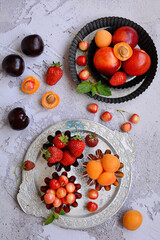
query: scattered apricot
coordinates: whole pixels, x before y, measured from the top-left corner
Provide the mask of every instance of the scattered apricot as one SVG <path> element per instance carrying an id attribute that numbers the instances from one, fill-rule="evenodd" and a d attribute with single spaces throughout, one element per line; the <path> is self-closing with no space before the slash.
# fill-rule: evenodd
<path id="1" fill-rule="evenodd" d="M 107 186 L 113 184 L 116 180 L 117 179 L 114 173 L 108 172 L 102 172 L 104 173 L 100 174 L 97 180 L 99 184 L 103 186 Z"/>
<path id="2" fill-rule="evenodd" d="M 129 44 L 128 44 L 124 42 L 119 42 L 121 43 L 117 43 L 114 47 L 113 50 L 115 55 L 119 60 L 123 61 L 127 60 L 132 56 L 133 52 L 133 51 Z"/>
<path id="3" fill-rule="evenodd" d="M 106 30 L 102 29 L 101 29 L 97 31 L 95 35 L 95 42 L 97 46 L 97 47 L 101 48 L 102 47 L 107 47 L 111 44 L 112 40 L 112 36 L 111 33 Z"/>
<path id="4" fill-rule="evenodd" d="M 22 83 L 21 87 L 22 91 L 28 94 L 32 94 L 36 92 L 38 89 L 40 85 L 39 81 L 34 77 L 32 76 L 30 76 L 25 79 L 24 80 Z"/>
<path id="5" fill-rule="evenodd" d="M 126 229 L 134 231 L 132 230 L 134 230 L 138 229 L 142 223 L 143 219 L 143 218 L 142 214 L 138 211 L 134 210 L 130 210 L 126 212 L 123 217 L 123 225 Z"/>
<path id="6" fill-rule="evenodd" d="M 54 108 L 59 104 L 60 100 L 59 96 L 55 93 L 51 91 L 50 91 L 48 92 L 47 92 L 43 95 L 42 100 L 42 105 L 46 108 L 50 109 Z"/>
<path id="7" fill-rule="evenodd" d="M 99 176 L 103 171 L 102 165 L 101 162 L 93 160 L 93 161 L 88 162 L 87 165 L 86 169 L 88 174 L 91 179 L 97 179 Z"/>
<path id="8" fill-rule="evenodd" d="M 105 171 L 108 172 L 112 172 L 112 173 L 117 171 L 118 170 L 120 166 L 120 162 L 118 158 L 116 156 L 109 154 L 105 154 L 102 159 L 102 165 Z"/>

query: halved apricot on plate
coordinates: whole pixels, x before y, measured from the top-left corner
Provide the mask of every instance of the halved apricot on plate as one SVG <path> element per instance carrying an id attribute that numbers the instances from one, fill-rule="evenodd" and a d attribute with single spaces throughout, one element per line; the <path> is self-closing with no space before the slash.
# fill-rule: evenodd
<path id="1" fill-rule="evenodd" d="M 25 79 L 24 80 L 22 83 L 21 87 L 22 91 L 28 94 L 32 94 L 36 92 L 38 89 L 40 85 L 40 82 L 35 77 L 31 76 L 30 76 Z"/>
<path id="2" fill-rule="evenodd" d="M 133 53 L 133 51 L 129 44 L 128 44 L 124 42 L 119 42 L 121 43 L 117 43 L 114 47 L 113 50 L 115 55 L 119 60 L 124 61 L 128 60 L 132 55 Z"/>
<path id="3" fill-rule="evenodd" d="M 49 91 L 45 93 L 42 98 L 42 104 L 45 108 L 50 109 L 54 108 L 59 104 L 60 100 L 59 96 L 55 93 L 51 91 Z"/>

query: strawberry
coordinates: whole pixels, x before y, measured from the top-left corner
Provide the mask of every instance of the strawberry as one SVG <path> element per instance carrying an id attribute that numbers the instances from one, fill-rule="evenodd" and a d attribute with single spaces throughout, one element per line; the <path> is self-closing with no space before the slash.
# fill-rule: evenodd
<path id="1" fill-rule="evenodd" d="M 25 161 L 22 165 L 23 170 L 28 171 L 32 170 L 35 166 L 35 165 L 36 164 L 31 161 L 27 160 L 28 161 Z"/>
<path id="2" fill-rule="evenodd" d="M 68 143 L 68 147 L 71 154 L 72 155 L 75 157 L 79 157 L 83 152 L 85 148 L 85 142 L 79 137 L 77 128 L 76 127 L 77 133 L 77 135 L 71 139 Z"/>
<path id="3" fill-rule="evenodd" d="M 64 151 L 63 153 L 63 157 L 61 161 L 60 162 L 64 165 L 66 166 L 71 165 L 76 161 L 76 158 L 75 157 L 71 155 L 69 151 Z"/>
<path id="4" fill-rule="evenodd" d="M 112 77 L 110 78 L 109 83 L 113 86 L 118 86 L 124 84 L 126 81 L 127 76 L 125 72 L 121 72 L 119 71 L 115 73 L 114 73 Z"/>
<path id="5" fill-rule="evenodd" d="M 50 147 L 45 153 L 45 157 L 49 163 L 61 162 L 60 161 L 62 160 L 63 156 L 63 151 L 60 149 L 54 146 Z"/>
<path id="6" fill-rule="evenodd" d="M 63 148 L 67 145 L 68 141 L 68 136 L 64 135 L 64 133 L 60 134 L 59 134 L 56 136 L 55 137 L 53 141 L 53 143 L 56 147 L 61 148 Z"/>
<path id="7" fill-rule="evenodd" d="M 52 66 L 48 68 L 47 73 L 46 81 L 48 85 L 52 85 L 51 86 L 56 84 L 61 78 L 63 76 L 63 72 L 61 68 L 59 68 L 63 65 L 60 65 L 60 62 L 56 63 L 52 62 L 54 63 L 51 65 Z"/>

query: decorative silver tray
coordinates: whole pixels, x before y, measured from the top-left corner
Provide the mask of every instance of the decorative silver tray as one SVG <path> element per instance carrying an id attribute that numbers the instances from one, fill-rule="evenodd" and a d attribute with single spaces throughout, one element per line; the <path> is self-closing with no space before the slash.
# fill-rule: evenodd
<path id="1" fill-rule="evenodd" d="M 95 148 L 86 147 L 83 159 L 79 160 L 79 167 L 71 167 L 71 171 L 68 172 L 68 176 L 76 175 L 76 182 L 81 184 L 82 188 L 78 191 L 82 193 L 82 198 L 77 200 L 78 204 L 78 208 L 71 208 L 71 211 L 67 215 L 60 216 L 59 220 L 54 220 L 54 224 L 65 228 L 78 229 L 82 229 L 92 227 L 100 224 L 115 214 L 120 208 L 124 202 L 129 192 L 131 183 L 131 165 L 134 159 L 135 149 L 134 143 L 127 133 L 121 133 L 117 131 L 112 131 L 100 124 L 89 120 L 67 120 L 69 121 L 60 122 L 52 126 L 40 134 L 30 146 L 25 156 L 24 161 L 29 160 L 33 161 L 37 166 L 31 171 L 23 171 L 22 176 L 22 182 L 17 198 L 22 209 L 26 214 L 30 214 L 39 217 L 47 218 L 51 211 L 46 208 L 44 203 L 35 205 L 40 201 L 40 186 L 44 185 L 44 177 L 51 177 L 51 174 L 55 171 L 55 167 L 48 167 L 46 162 L 43 158 L 40 150 L 47 139 L 47 135 L 54 135 L 57 130 L 64 132 L 69 129 L 72 135 L 76 134 L 75 125 L 78 129 L 80 137 L 84 137 L 90 132 L 98 134 L 99 142 Z M 112 186 L 111 191 L 105 191 L 103 188 L 99 193 L 99 198 L 95 200 L 99 207 L 97 211 L 93 213 L 87 211 L 86 204 L 90 201 L 87 195 L 88 190 L 95 187 L 87 185 L 87 180 L 82 174 L 84 170 L 82 163 L 87 160 L 87 155 L 90 153 L 95 154 L 96 149 L 100 148 L 103 152 L 107 149 L 111 150 L 112 154 L 118 154 L 120 158 L 120 162 L 124 163 L 124 167 L 122 170 L 125 176 L 119 181 L 120 183 L 118 187 Z M 60 173 L 65 170 L 63 168 Z M 27 206 L 32 205 L 34 206 Z"/>

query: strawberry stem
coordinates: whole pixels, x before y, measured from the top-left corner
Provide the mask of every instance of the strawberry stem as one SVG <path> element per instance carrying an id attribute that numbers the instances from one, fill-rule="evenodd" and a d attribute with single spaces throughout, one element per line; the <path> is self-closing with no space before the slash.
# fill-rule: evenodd
<path id="1" fill-rule="evenodd" d="M 18 187 L 17 178 L 17 176 L 16 171 L 17 167 L 22 166 L 22 164 L 17 164 L 19 165 L 16 165 L 14 172 L 13 172 L 15 176 L 16 182 L 16 187 Z"/>
<path id="2" fill-rule="evenodd" d="M 79 41 L 83 41 L 78 35 L 70 31 L 67 31 L 70 33 L 76 36 L 81 40 Z"/>
<path id="3" fill-rule="evenodd" d="M 73 125 L 73 126 L 76 130 L 77 134 L 75 137 L 72 138 L 75 140 L 80 140 L 81 141 L 82 140 L 78 133 L 78 131 L 77 127 Z"/>

